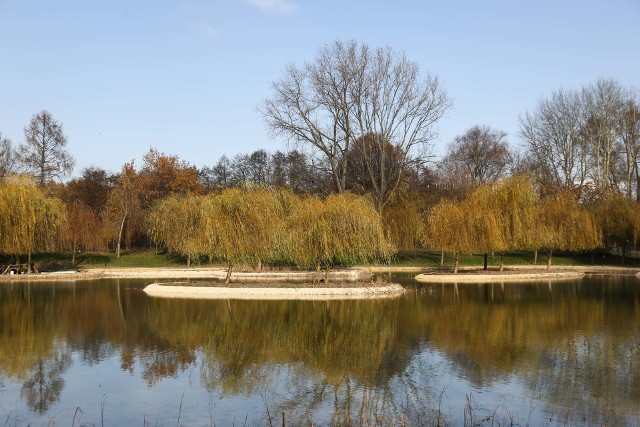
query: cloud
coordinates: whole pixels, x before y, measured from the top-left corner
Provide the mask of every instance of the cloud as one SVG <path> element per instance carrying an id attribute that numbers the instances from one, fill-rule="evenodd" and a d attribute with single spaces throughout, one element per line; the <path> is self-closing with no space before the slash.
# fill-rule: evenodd
<path id="1" fill-rule="evenodd" d="M 287 0 L 247 0 L 250 4 L 264 10 L 274 11 L 278 12 L 285 13 L 291 12 L 296 9 L 296 5 L 292 3 Z"/>

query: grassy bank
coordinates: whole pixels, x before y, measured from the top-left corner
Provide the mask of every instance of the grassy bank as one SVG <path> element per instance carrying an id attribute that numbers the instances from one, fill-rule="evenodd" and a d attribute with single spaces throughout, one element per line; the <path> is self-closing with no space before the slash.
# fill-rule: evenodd
<path id="1" fill-rule="evenodd" d="M 76 255 L 75 265 L 72 261 L 71 253 L 62 252 L 34 254 L 32 258 L 37 268 L 41 271 L 92 268 L 132 268 L 136 267 L 155 268 L 169 267 L 176 268 L 182 268 L 186 266 L 186 258 L 174 254 L 160 253 L 149 251 L 136 251 L 124 253 L 119 259 L 112 253 L 81 253 Z M 591 254 L 559 253 L 553 256 L 552 265 L 559 266 L 597 265 L 602 266 L 621 266 L 622 260 L 620 255 L 613 253 L 600 253 L 595 256 Z M 390 265 L 400 267 L 416 267 L 435 268 L 440 267 L 441 253 L 426 251 L 402 252 L 394 256 Z M 504 260 L 506 266 L 515 265 L 534 265 L 534 256 L 533 252 L 506 253 Z M 484 261 L 484 254 L 464 255 L 460 256 L 460 266 L 482 266 Z M 624 267 L 640 267 L 640 258 L 636 252 L 625 257 Z M 204 259 L 199 263 L 192 264 L 204 267 L 225 267 L 225 262 L 212 262 Z M 488 266 L 497 267 L 500 263 L 500 255 L 488 256 Z M 453 265 L 455 259 L 449 254 L 445 254 L 443 266 L 448 267 Z M 537 264 L 544 268 L 547 259 L 545 253 L 539 253 Z M 0 264 L 15 263 L 15 258 L 0 255 Z M 20 261 L 25 262 L 27 257 L 22 257 Z"/>

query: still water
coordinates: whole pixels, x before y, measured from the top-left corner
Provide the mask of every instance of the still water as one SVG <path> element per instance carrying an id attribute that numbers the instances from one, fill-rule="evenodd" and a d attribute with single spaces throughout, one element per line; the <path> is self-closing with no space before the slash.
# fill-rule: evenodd
<path id="1" fill-rule="evenodd" d="M 143 426 L 282 425 L 283 415 L 287 425 L 505 425 L 640 425 L 640 280 L 634 277 L 609 277 L 557 283 L 458 285 L 417 285 L 409 275 L 392 276 L 409 290 L 402 297 L 382 300 L 314 302 L 169 300 L 148 298 L 141 290 L 149 280 L 116 280 L 45 283 L 0 283 L 0 426 L 53 425 Z"/>

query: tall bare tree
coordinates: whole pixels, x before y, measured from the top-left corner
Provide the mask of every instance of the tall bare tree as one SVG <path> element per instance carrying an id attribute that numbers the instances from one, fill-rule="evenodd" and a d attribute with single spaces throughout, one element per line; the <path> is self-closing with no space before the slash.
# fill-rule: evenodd
<path id="1" fill-rule="evenodd" d="M 626 98 L 621 114 L 619 122 L 619 132 L 624 160 L 623 166 L 625 193 L 630 200 L 633 195 L 633 189 L 635 184 L 636 201 L 640 202 L 640 92 L 636 91 L 628 91 Z"/>
<path id="2" fill-rule="evenodd" d="M 619 130 L 618 124 L 622 114 L 624 103 L 624 89 L 617 81 L 600 79 L 594 83 L 582 89 L 582 99 L 584 119 L 584 125 L 582 131 L 582 135 L 590 149 L 591 169 L 591 178 L 596 188 L 607 191 L 617 185 L 616 172 L 616 144 L 618 140 Z"/>
<path id="3" fill-rule="evenodd" d="M 536 109 L 532 112 L 526 112 L 524 116 L 520 118 L 520 134 L 529 157 L 530 167 L 542 182 L 549 181 L 549 185 L 559 188 L 582 188 L 587 180 L 588 166 L 588 147 L 581 136 L 583 125 L 583 108 L 580 96 L 577 92 L 559 90 L 553 93 L 550 98 L 540 100 Z"/>
<path id="4" fill-rule="evenodd" d="M 16 158 L 14 150 L 10 139 L 2 137 L 0 132 L 0 180 L 16 172 Z"/>
<path id="5" fill-rule="evenodd" d="M 425 148 L 436 135 L 435 123 L 450 106 L 451 102 L 437 77 L 427 74 L 425 78 L 421 78 L 418 65 L 390 48 L 371 49 L 366 45 L 351 41 L 346 43 L 336 41 L 320 50 L 314 62 L 299 68 L 288 66 L 284 77 L 273 84 L 274 96 L 266 100 L 261 112 L 273 133 L 283 135 L 293 142 L 313 147 L 323 155 L 331 172 L 338 192 L 346 190 L 349 165 L 349 152 L 355 142 L 366 135 L 374 135 L 372 144 L 363 144 L 362 157 L 369 166 L 369 177 L 378 211 L 384 208 L 393 189 L 397 187 L 402 177 L 402 171 L 389 170 L 386 164 L 387 143 L 394 144 L 403 155 L 402 167 L 412 161 L 412 155 Z"/>
<path id="6" fill-rule="evenodd" d="M 62 124 L 54 119 L 50 112 L 43 110 L 33 116 L 28 126 L 24 127 L 25 143 L 20 145 L 17 151 L 19 159 L 26 171 L 34 175 L 38 184 L 42 186 L 48 181 L 61 178 L 69 174 L 73 169 L 75 161 L 66 149 L 67 139 L 63 131 Z"/>

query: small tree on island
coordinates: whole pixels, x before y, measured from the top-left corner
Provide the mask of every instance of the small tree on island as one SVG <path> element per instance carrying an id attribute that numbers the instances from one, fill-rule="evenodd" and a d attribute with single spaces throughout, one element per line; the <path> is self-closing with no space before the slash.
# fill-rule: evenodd
<path id="1" fill-rule="evenodd" d="M 261 268 L 263 261 L 281 258 L 286 246 L 285 239 L 287 219 L 290 211 L 297 199 L 291 192 L 260 187 L 255 188 L 238 188 L 226 189 L 220 194 L 209 196 L 204 203 L 204 233 L 206 241 L 206 253 L 211 258 L 226 259 L 228 267 L 225 283 L 229 283 L 234 265 L 243 262 L 251 263 Z"/>
<path id="2" fill-rule="evenodd" d="M 325 270 L 325 284 L 329 279 L 328 274 L 331 267 L 337 263 L 369 262 L 373 260 L 388 259 L 393 251 L 392 245 L 386 241 L 380 216 L 372 203 L 368 198 L 347 193 L 330 195 L 324 201 L 316 197 L 304 198 L 293 210 L 290 220 L 288 230 L 290 256 L 294 263 L 300 266 L 314 267 L 318 274 L 323 266 Z"/>
<path id="3" fill-rule="evenodd" d="M 592 214 L 587 211 L 579 204 L 574 195 L 569 192 L 559 192 L 555 196 L 541 201 L 541 206 L 539 226 L 536 230 L 535 248 L 546 248 L 548 252 L 547 269 L 550 268 L 554 250 L 562 250 L 577 251 L 594 249 L 601 245 L 602 238 L 601 233 Z"/>
<path id="4" fill-rule="evenodd" d="M 438 248 L 445 252 L 453 253 L 454 257 L 454 269 L 453 273 L 457 274 L 459 266 L 459 257 L 460 253 L 471 253 L 473 250 L 473 239 L 471 230 L 468 226 L 468 219 L 463 202 L 457 202 L 446 199 L 443 199 L 429 210 L 425 223 L 425 231 L 423 235 L 423 245 Z"/>

